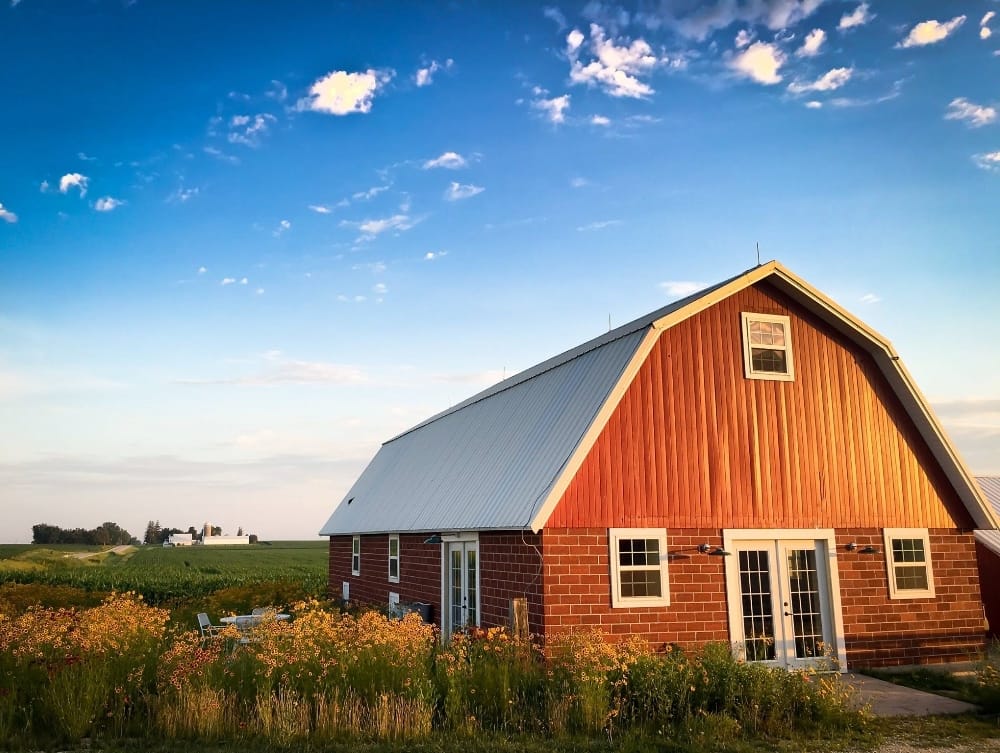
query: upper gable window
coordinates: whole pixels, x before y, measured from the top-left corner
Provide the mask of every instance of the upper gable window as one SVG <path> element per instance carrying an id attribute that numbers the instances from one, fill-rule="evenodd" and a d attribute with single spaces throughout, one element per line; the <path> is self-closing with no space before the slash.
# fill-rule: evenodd
<path id="1" fill-rule="evenodd" d="M 788 316 L 760 314 L 743 312 L 741 316 L 742 320 L 745 374 L 746 378 L 789 381 L 794 380 L 794 373 L 790 321 Z"/>

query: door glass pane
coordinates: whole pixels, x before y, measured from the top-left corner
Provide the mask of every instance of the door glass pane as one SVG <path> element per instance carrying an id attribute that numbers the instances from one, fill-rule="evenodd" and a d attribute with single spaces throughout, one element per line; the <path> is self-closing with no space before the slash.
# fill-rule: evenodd
<path id="1" fill-rule="evenodd" d="M 477 559 L 477 550 L 474 548 L 469 548 L 466 553 L 467 561 L 466 565 L 467 573 L 467 624 L 472 625 L 478 625 L 477 602 L 478 604 Z"/>
<path id="2" fill-rule="evenodd" d="M 815 658 L 824 655 L 822 617 L 815 549 L 787 550 L 789 593 L 789 609 L 791 613 L 795 651 L 795 657 L 799 659 Z"/>
<path id="3" fill-rule="evenodd" d="M 450 610 L 451 614 L 450 627 L 452 631 L 460 630 L 464 625 L 462 610 L 462 552 L 460 547 L 451 549 L 450 556 Z"/>
<path id="4" fill-rule="evenodd" d="M 739 560 L 744 640 L 747 661 L 775 660 L 775 641 L 769 566 L 769 553 L 765 550 L 746 550 L 739 552 Z"/>

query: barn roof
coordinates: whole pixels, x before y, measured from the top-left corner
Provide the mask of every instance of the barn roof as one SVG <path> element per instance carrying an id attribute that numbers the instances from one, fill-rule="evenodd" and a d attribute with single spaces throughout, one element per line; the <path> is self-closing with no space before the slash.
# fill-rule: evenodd
<path id="1" fill-rule="evenodd" d="M 977 476 L 976 480 L 983 493 L 996 515 L 1000 517 L 1000 476 Z M 975 534 L 977 539 L 996 554 L 1000 556 L 1000 530 L 977 530 Z"/>
<path id="2" fill-rule="evenodd" d="M 997 520 L 895 353 L 890 343 L 773 260 L 660 309 L 511 377 L 430 418 L 385 443 L 322 528 L 320 535 L 360 533 L 541 529 L 661 332 L 756 282 L 765 279 L 871 353 L 980 528 L 997 528 Z"/>

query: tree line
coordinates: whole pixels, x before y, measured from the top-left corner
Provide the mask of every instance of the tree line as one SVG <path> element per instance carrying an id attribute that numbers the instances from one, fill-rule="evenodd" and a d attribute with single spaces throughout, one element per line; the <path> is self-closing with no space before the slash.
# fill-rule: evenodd
<path id="1" fill-rule="evenodd" d="M 66 529 L 53 525 L 41 523 L 32 526 L 34 544 L 78 544 L 101 545 L 121 545 L 138 543 L 138 539 L 114 522 L 105 522 L 93 529 L 76 528 Z"/>
<path id="2" fill-rule="evenodd" d="M 161 527 L 160 522 L 151 520 L 147 524 L 143 541 L 147 544 L 158 544 L 162 545 L 172 534 L 186 533 L 191 534 L 194 540 L 200 540 L 202 536 L 202 531 L 192 526 L 185 530 L 177 528 Z M 217 526 L 211 526 L 211 536 L 219 536 L 223 535 L 223 531 L 221 527 Z M 241 526 L 236 535 L 243 536 L 243 530 Z"/>

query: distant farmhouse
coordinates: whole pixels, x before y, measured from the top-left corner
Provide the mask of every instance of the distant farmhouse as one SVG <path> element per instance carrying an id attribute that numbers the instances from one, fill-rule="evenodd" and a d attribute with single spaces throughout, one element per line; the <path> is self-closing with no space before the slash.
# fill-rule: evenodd
<path id="1" fill-rule="evenodd" d="M 778 263 L 770 262 L 662 308 L 492 386 L 385 443 L 320 531 L 329 538 L 329 592 L 358 603 L 426 605 L 443 632 L 516 623 L 525 612 L 530 633 L 549 635 L 584 625 L 600 629 L 611 639 L 634 634 L 657 646 L 725 641 L 747 660 L 778 666 L 807 667 L 834 655 L 842 668 L 961 660 L 982 652 L 986 645 L 976 543 L 997 536 L 999 516 L 965 466 L 888 341 Z M 995 590 L 996 578 L 983 573 L 985 590 Z"/>
<path id="2" fill-rule="evenodd" d="M 212 535 L 212 526 L 206 522 L 200 539 L 196 539 L 194 534 L 188 533 L 172 533 L 163 544 L 164 547 L 188 546 L 197 545 L 213 546 L 226 545 L 248 545 L 252 542 L 250 535 Z"/>

